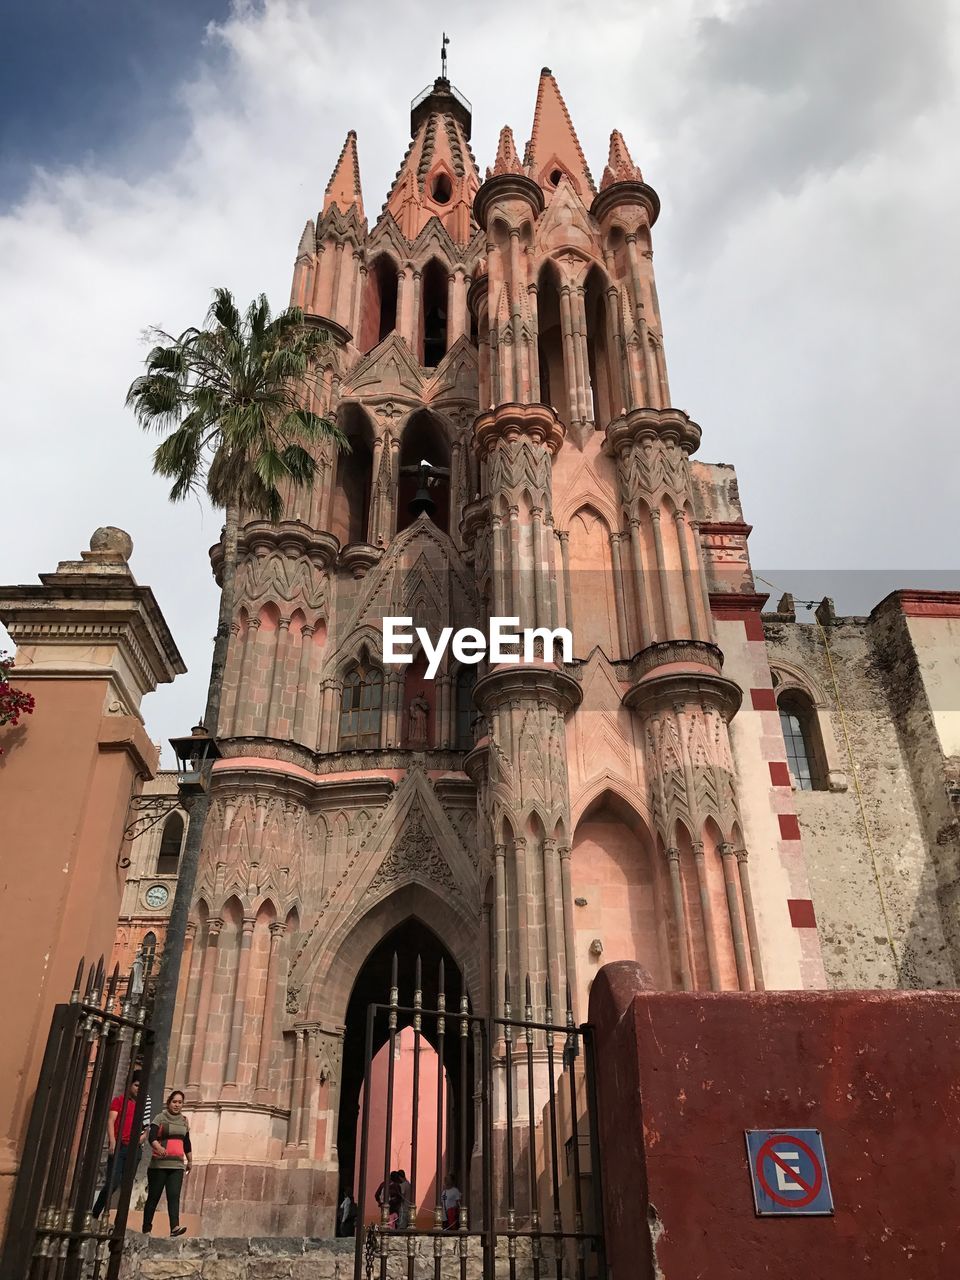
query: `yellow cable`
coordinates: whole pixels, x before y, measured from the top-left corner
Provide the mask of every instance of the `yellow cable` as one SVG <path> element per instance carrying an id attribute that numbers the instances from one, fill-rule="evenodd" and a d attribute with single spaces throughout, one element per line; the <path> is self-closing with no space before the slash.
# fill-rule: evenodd
<path id="1" fill-rule="evenodd" d="M 875 882 L 898 985 L 901 978 L 900 964 L 893 936 L 889 913 L 881 882 L 876 850 L 872 837 L 868 820 L 856 762 L 851 744 L 843 702 L 829 644 L 826 633 L 819 619 L 814 617 L 823 643 L 838 710 L 849 762 L 852 774 L 867 844 L 870 852 Z M 758 580 L 776 590 L 780 589 L 772 583 L 756 574 Z"/>

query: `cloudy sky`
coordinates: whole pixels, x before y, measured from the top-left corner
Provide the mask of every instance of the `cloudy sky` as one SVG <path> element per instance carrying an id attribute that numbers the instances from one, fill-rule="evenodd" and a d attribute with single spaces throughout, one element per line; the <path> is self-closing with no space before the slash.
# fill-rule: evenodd
<path id="1" fill-rule="evenodd" d="M 438 73 L 441 28 L 450 34 L 450 78 L 474 104 L 473 145 L 481 168 L 491 162 L 502 123 L 527 139 L 540 66 L 554 70 L 595 176 L 602 172 L 610 129 L 618 126 L 664 205 L 654 242 L 673 398 L 704 426 L 703 458 L 736 463 L 756 567 L 775 583 L 862 612 L 895 585 L 960 585 L 956 544 L 957 452 L 960 171 L 957 161 L 960 24 L 957 7 L 938 0 L 619 0 L 607 3 L 333 4 L 318 0 L 40 0 L 3 6 L 8 59 L 0 89 L 0 331 L 3 497 L 0 503 L 0 579 L 26 583 L 83 549 L 97 524 L 119 524 L 134 536 L 133 572 L 155 591 L 191 671 L 143 704 L 152 737 L 185 731 L 202 709 L 216 603 L 205 557 L 220 521 L 195 501 L 174 509 L 150 469 L 151 441 L 138 433 L 122 399 L 144 356 L 140 333 L 153 322 L 175 331 L 203 317 L 212 287 L 225 284 L 244 300 L 263 289 L 277 307 L 286 304 L 293 258 L 304 220 L 315 214 L 347 129 L 357 128 L 366 210 L 375 216 L 408 143 L 409 100 Z"/>

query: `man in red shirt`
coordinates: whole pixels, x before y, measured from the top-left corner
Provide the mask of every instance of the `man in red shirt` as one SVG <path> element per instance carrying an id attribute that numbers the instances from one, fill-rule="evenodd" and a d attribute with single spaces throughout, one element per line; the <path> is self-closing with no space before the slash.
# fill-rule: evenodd
<path id="1" fill-rule="evenodd" d="M 92 1216 L 98 1218 L 121 1183 L 127 1154 L 133 1148 L 135 1162 L 139 1163 L 141 1146 L 144 1139 L 145 1127 L 141 1129 L 135 1140 L 131 1142 L 133 1125 L 140 1085 L 140 1071 L 135 1071 L 132 1076 L 128 1096 L 118 1095 L 112 1099 L 106 1129 L 109 1148 L 108 1167 L 108 1181 L 101 1190 L 93 1207 Z"/>

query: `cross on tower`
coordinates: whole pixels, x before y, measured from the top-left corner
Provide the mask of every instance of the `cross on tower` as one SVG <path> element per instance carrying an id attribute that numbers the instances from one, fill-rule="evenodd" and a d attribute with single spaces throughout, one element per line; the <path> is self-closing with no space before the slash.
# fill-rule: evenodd
<path id="1" fill-rule="evenodd" d="M 441 61 L 441 77 L 447 80 L 447 54 L 446 49 L 450 42 L 449 38 L 444 31 L 442 34 Z"/>

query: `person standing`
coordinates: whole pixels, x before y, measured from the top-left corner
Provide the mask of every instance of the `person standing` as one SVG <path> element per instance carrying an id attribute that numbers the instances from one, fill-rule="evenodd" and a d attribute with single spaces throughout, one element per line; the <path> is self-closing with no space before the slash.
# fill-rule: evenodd
<path id="1" fill-rule="evenodd" d="M 349 1190 L 345 1190 L 343 1198 L 339 1208 L 338 1229 L 338 1234 L 343 1237 L 353 1236 L 355 1231 L 356 1205 Z"/>
<path id="2" fill-rule="evenodd" d="M 452 1174 L 447 1174 L 441 1196 L 441 1202 L 445 1217 L 444 1230 L 450 1230 L 458 1227 L 459 1212 L 462 1198 L 460 1190 L 457 1188 Z"/>
<path id="3" fill-rule="evenodd" d="M 109 1149 L 108 1164 L 108 1176 L 94 1203 L 91 1216 L 98 1219 L 122 1181 L 126 1160 L 130 1158 L 139 1164 L 141 1146 L 144 1140 L 144 1129 L 135 1138 L 132 1133 L 134 1117 L 140 1086 L 140 1071 L 135 1071 L 131 1078 L 128 1094 L 115 1096 L 111 1101 L 107 1124 L 107 1137 Z"/>
<path id="4" fill-rule="evenodd" d="M 402 1231 L 408 1229 L 410 1218 L 410 1183 L 404 1170 L 400 1169 L 396 1172 L 400 1191 L 400 1205 L 398 1221 L 398 1229 Z"/>
<path id="5" fill-rule="evenodd" d="M 187 1229 L 179 1224 L 180 1199 L 184 1175 L 192 1169 L 192 1154 L 188 1123 L 182 1113 L 184 1093 L 176 1089 L 168 1097 L 164 1108 L 155 1118 L 149 1129 L 149 1139 L 152 1156 L 147 1172 L 148 1193 L 143 1214 L 143 1234 L 151 1234 L 154 1215 L 162 1194 L 166 1194 L 171 1237 L 183 1235 Z"/>

